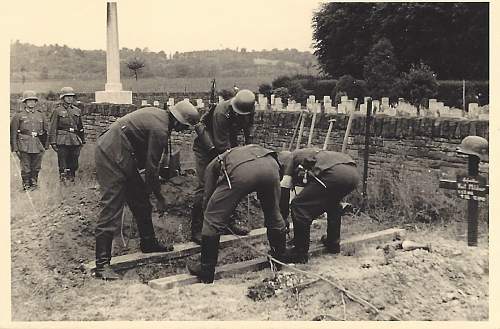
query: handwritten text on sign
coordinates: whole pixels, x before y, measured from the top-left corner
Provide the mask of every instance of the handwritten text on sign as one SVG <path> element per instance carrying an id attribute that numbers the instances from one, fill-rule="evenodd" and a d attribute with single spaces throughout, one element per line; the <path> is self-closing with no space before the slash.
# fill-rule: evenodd
<path id="1" fill-rule="evenodd" d="M 461 176 L 457 175 L 457 192 L 459 197 L 463 199 L 469 200 L 482 201 L 486 201 L 487 188 L 486 185 L 486 178 L 482 176 L 473 177 L 469 176 Z"/>

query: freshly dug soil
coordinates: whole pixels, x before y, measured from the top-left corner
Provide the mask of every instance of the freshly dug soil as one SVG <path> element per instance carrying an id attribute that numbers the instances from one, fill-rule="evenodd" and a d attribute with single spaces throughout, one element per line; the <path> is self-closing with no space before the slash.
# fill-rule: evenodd
<path id="1" fill-rule="evenodd" d="M 379 314 L 345 297 L 343 302 L 339 291 L 324 281 L 319 281 L 299 291 L 284 289 L 281 293 L 256 300 L 248 298 L 248 289 L 274 277 L 270 270 L 239 275 L 217 281 L 211 285 L 196 284 L 164 291 L 155 290 L 144 284 L 148 280 L 176 273 L 186 273 L 184 259 L 162 264 L 151 264 L 124 271 L 124 281 L 106 282 L 94 279 L 81 271 L 81 264 L 93 260 L 95 240 L 93 232 L 98 212 L 99 191 L 92 183 L 74 187 L 61 188 L 62 200 L 58 205 L 39 211 L 36 216 L 25 211 L 24 215 L 17 209 L 11 223 L 12 317 L 14 321 L 76 320 L 344 320 L 368 320 L 389 320 L 388 312 L 404 320 L 487 320 L 489 316 L 488 303 L 489 271 L 487 225 L 482 222 L 479 246 L 475 248 L 467 247 L 462 235 L 457 240 L 457 232 L 463 232 L 464 222 L 458 221 L 447 226 L 408 226 L 410 240 L 433 243 L 432 252 L 421 250 L 407 251 L 397 250 L 387 253 L 372 246 L 339 255 L 325 255 L 311 259 L 309 264 L 295 267 L 325 276 L 371 303 L 381 310 Z M 154 217 L 155 230 L 160 239 L 175 243 L 187 241 L 190 235 L 189 215 L 196 178 L 192 176 L 177 177 L 163 186 L 162 190 L 170 204 L 169 212 L 162 218 Z M 343 216 L 342 237 L 385 229 L 393 225 L 376 223 L 366 216 Z M 114 237 L 113 256 L 139 251 L 138 238 L 131 214 L 127 213 L 123 232 L 127 247 L 123 246 L 120 232 Z M 248 218 L 246 199 L 238 206 L 237 215 L 242 224 L 252 229 L 263 225 L 262 213 L 256 200 L 251 196 L 250 213 Z M 219 264 L 231 263 L 256 257 L 256 251 L 241 243 L 220 251 Z M 325 221 L 316 220 L 312 229 L 312 240 L 317 240 L 325 231 Z M 268 246 L 265 240 L 251 244 L 259 251 L 266 252 Z M 32 195 L 36 202 L 36 193 L 46 193 L 43 187 Z M 293 272 L 293 267 L 283 270 Z"/>

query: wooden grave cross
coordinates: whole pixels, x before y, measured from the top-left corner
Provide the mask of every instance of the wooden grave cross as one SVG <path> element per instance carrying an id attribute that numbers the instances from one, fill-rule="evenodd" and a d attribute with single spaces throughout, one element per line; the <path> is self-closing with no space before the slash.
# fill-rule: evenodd
<path id="1" fill-rule="evenodd" d="M 468 201 L 468 209 L 467 213 L 468 221 L 468 229 L 467 234 L 469 246 L 477 246 L 478 232 L 478 203 L 486 201 L 486 196 L 489 191 L 489 186 L 486 181 L 486 177 L 479 175 L 479 157 L 472 155 L 468 155 L 468 175 L 458 174 L 456 181 L 443 179 L 440 179 L 439 186 L 440 188 L 456 190 L 459 197 Z"/>

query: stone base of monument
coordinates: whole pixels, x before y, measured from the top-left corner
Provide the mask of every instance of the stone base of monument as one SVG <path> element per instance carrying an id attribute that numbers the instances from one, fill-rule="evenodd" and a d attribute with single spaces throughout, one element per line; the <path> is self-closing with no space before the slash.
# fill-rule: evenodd
<path id="1" fill-rule="evenodd" d="M 98 103 L 102 103 L 123 104 L 132 104 L 132 92 L 130 91 L 96 91 L 95 96 L 95 102 Z"/>

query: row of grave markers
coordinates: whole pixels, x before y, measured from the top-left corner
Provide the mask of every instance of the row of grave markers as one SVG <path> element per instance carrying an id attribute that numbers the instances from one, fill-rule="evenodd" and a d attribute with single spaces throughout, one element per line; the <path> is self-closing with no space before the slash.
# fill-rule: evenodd
<path id="1" fill-rule="evenodd" d="M 465 118 L 472 119 L 488 120 L 489 116 L 488 106 L 480 108 L 478 103 L 468 103 L 468 113 L 464 113 L 461 109 L 446 107 L 443 102 L 438 102 L 437 99 L 429 99 L 429 107 L 420 109 L 420 116 L 431 117 Z M 350 99 L 346 96 L 341 96 L 341 101 L 337 107 L 333 106 L 330 96 L 324 96 L 322 103 L 315 99 L 315 95 L 310 95 L 307 100 L 306 109 L 319 112 L 323 108 L 325 113 L 330 113 L 347 114 L 356 110 L 357 99 Z M 399 116 L 418 116 L 417 108 L 400 98 L 397 105 L 393 106 L 389 103 L 389 97 L 382 97 L 381 100 L 372 100 L 372 112 L 376 115 Z M 268 104 L 268 98 L 262 94 L 257 94 L 256 109 L 261 110 L 276 110 L 297 111 L 303 109 L 301 104 L 291 99 L 285 107 L 281 98 L 274 95 L 270 95 L 270 107 Z M 366 106 L 368 97 L 364 97 L 364 103 L 360 104 L 359 109 L 359 113 L 366 113 Z M 203 100 L 199 98 L 195 100 L 195 106 L 200 109 L 205 107 Z M 167 104 L 170 108 L 175 102 L 174 98 L 169 98 Z M 146 100 L 142 100 L 141 106 L 149 106 Z M 158 101 L 154 101 L 153 106 L 160 106 Z M 223 102 L 223 98 L 219 96 L 219 102 Z M 189 98 L 184 99 L 189 101 Z"/>

